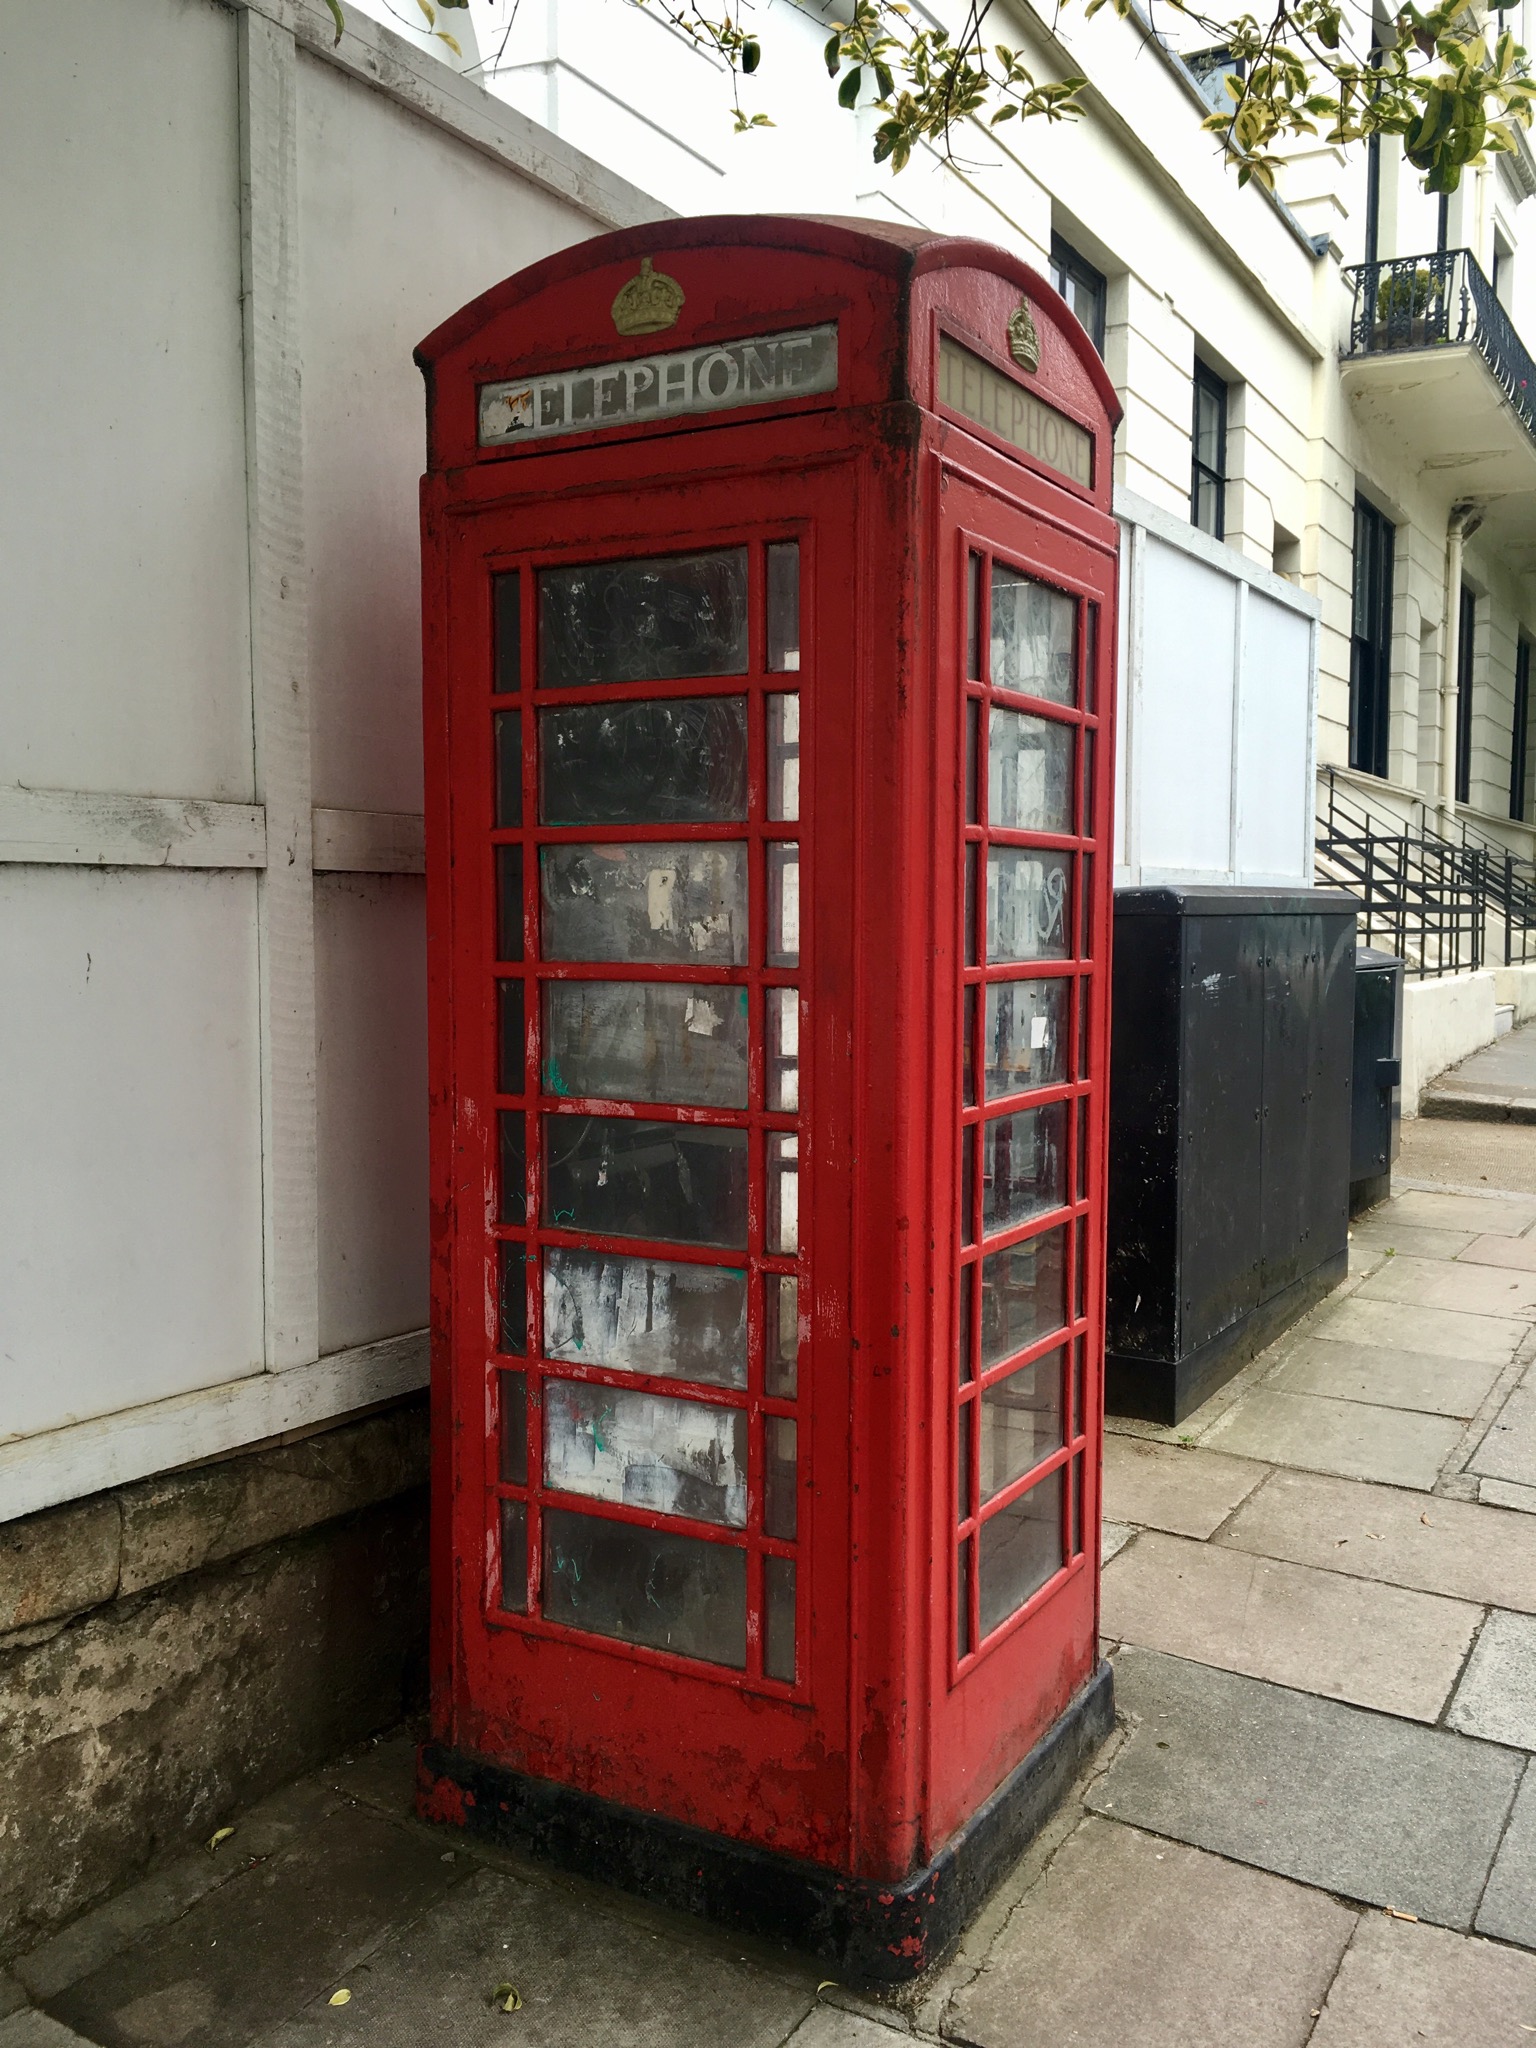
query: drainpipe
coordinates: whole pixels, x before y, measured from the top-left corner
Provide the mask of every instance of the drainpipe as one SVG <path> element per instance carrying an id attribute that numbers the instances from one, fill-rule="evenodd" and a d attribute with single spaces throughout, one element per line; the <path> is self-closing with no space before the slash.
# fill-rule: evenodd
<path id="1" fill-rule="evenodd" d="M 1451 507 L 1447 527 L 1442 670 L 1440 702 L 1438 801 L 1443 835 L 1449 837 L 1455 806 L 1455 744 L 1459 691 L 1459 643 L 1464 539 L 1481 521 L 1473 516 L 1473 505 L 1462 501 Z"/>

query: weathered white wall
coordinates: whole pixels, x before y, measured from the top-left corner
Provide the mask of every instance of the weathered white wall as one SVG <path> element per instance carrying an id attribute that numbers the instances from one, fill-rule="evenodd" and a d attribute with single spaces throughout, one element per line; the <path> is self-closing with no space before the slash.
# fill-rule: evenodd
<path id="1" fill-rule="evenodd" d="M 0 1519 L 322 1420 L 422 1382 L 426 1309 L 425 1058 L 418 503 L 425 409 L 412 346 L 459 305 L 509 272 L 592 233 L 657 215 L 658 202 L 356 15 L 342 48 L 316 0 L 125 0 L 0 14 L 0 427 L 8 472 L 0 509 L 0 960 Z"/>
<path id="2" fill-rule="evenodd" d="M 1495 1038 L 1495 973 L 1485 970 L 1474 973 L 1404 982 L 1404 998 L 1401 1109 L 1405 1117 L 1417 1116 L 1423 1090 L 1435 1077 Z"/>

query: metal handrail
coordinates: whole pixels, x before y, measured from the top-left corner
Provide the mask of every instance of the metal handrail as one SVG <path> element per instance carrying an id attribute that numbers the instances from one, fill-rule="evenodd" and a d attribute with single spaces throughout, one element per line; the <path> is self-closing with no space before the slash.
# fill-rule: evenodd
<path id="1" fill-rule="evenodd" d="M 1471 251 L 1464 248 L 1437 251 L 1354 266 L 1344 271 L 1354 290 L 1347 358 L 1467 343 L 1477 348 L 1531 435 L 1536 440 L 1536 364 Z"/>
<path id="2" fill-rule="evenodd" d="M 1425 979 L 1479 968 L 1490 951 L 1508 964 L 1536 959 L 1536 865 L 1488 842 L 1475 843 L 1465 835 L 1460 845 L 1429 827 L 1422 812 L 1416 826 L 1395 818 L 1377 819 L 1352 787 L 1348 799 L 1340 794 L 1332 768 L 1327 768 L 1327 804 L 1317 820 L 1316 850 L 1326 878 L 1361 897 L 1361 935 L 1366 943 L 1381 942 L 1405 959 L 1409 973 Z"/>

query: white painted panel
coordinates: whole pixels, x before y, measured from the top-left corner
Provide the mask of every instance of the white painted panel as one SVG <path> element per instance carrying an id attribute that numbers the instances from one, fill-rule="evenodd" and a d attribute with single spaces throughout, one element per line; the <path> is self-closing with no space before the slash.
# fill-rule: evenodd
<path id="1" fill-rule="evenodd" d="M 422 809 L 418 483 L 424 460 L 425 389 L 411 356 L 415 343 L 465 302 L 509 273 L 596 231 L 596 224 L 570 206 L 513 178 L 469 147 L 314 58 L 301 54 L 299 73 L 299 180 L 302 233 L 301 346 L 305 444 L 305 513 L 310 599 L 314 801 L 323 807 L 417 813 Z"/>
<path id="2" fill-rule="evenodd" d="M 1136 756 L 1130 772 L 1141 779 L 1137 795 L 1142 871 L 1209 874 L 1221 880 L 1229 873 L 1232 712 L 1236 584 L 1218 570 L 1167 545 L 1149 531 L 1142 536 L 1146 552 L 1142 583 L 1141 678 L 1135 714 Z"/>
<path id="3" fill-rule="evenodd" d="M 327 1352 L 420 1327 L 427 1318 L 428 1259 L 425 941 L 425 884 L 413 876 L 321 876 L 316 881 L 318 1156 L 321 1350 Z"/>
<path id="4" fill-rule="evenodd" d="M 260 1369 L 263 1339 L 254 874 L 15 866 L 0 873 L 0 1437 L 49 1428 L 232 1380 Z"/>
<path id="5" fill-rule="evenodd" d="M 233 16 L 201 0 L 56 0 L 56 5 L 0 7 L 0 442 L 6 470 L 0 501 L 0 615 L 6 620 L 0 778 L 37 787 L 247 800 L 253 796 L 248 652 L 235 33 Z"/>
<path id="6" fill-rule="evenodd" d="M 1311 621 L 1254 590 L 1249 591 L 1244 632 L 1238 774 L 1238 878 L 1292 881 L 1301 887 L 1310 883 L 1314 791 L 1309 765 Z"/>

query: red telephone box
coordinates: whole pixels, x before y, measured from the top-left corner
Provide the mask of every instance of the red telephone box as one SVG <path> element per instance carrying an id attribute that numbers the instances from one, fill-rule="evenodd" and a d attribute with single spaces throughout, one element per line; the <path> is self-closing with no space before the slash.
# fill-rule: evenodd
<path id="1" fill-rule="evenodd" d="M 491 289 L 425 341 L 430 467 L 423 487 L 433 1178 L 433 1737 L 421 1754 L 421 1811 L 515 1839 L 603 1878 L 812 1947 L 867 1981 L 913 1976 L 950 1941 L 1110 1724 L 1097 1618 L 1116 530 L 1110 514 L 1113 389 L 1084 332 L 1039 275 L 995 247 L 868 223 L 720 217 L 676 221 L 590 240 Z"/>

